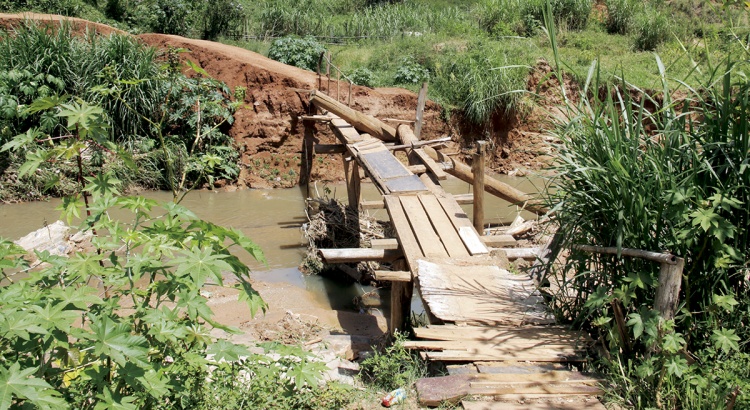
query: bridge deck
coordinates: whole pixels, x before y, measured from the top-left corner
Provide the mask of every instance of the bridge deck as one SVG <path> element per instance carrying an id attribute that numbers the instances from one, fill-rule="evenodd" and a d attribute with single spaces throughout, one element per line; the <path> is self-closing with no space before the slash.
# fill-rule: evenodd
<path id="1" fill-rule="evenodd" d="M 555 323 L 546 310 L 542 298 L 529 274 L 513 274 L 497 266 L 497 262 L 454 197 L 430 181 L 424 182 L 401 163 L 382 142 L 366 134 L 361 135 L 343 120 L 335 118 L 330 126 L 352 156 L 371 178 L 383 195 L 384 201 L 407 265 L 428 312 L 442 324 L 414 329 L 418 340 L 407 342 L 406 347 L 421 350 L 423 358 L 448 362 L 471 362 L 486 373 L 490 363 L 500 363 L 500 374 L 466 374 L 421 379 L 417 384 L 421 405 L 438 405 L 444 402 L 455 402 L 470 393 L 509 397 L 527 393 L 544 400 L 567 395 L 594 396 L 601 393 L 596 380 L 587 376 L 557 368 L 552 371 L 540 366 L 544 363 L 585 361 L 585 349 L 591 342 L 587 335 L 556 326 L 544 326 Z M 580 408 L 601 408 L 597 399 Z M 512 364 L 526 361 L 531 362 L 529 368 Z M 490 366 L 490 373 L 498 370 Z M 463 403 L 468 408 L 475 404 Z M 438 180 L 445 176 L 435 175 Z"/>

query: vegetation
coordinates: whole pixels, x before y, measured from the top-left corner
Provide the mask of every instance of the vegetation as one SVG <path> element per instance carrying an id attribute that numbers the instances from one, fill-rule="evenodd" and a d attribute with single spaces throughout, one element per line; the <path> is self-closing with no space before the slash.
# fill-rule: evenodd
<path id="1" fill-rule="evenodd" d="M 82 165 L 87 170 L 111 170 L 117 178 L 129 185 L 168 189 L 176 194 L 216 179 L 235 180 L 239 174 L 238 155 L 231 139 L 223 131 L 233 120 L 232 115 L 237 104 L 230 101 L 229 91 L 225 85 L 210 78 L 198 67 L 192 67 L 199 75 L 190 79 L 181 73 L 177 49 L 162 56 L 128 36 L 116 35 L 104 38 L 91 34 L 85 38 L 76 37 L 66 25 L 53 34 L 31 22 L 11 33 L 0 33 L 3 40 L 0 46 L 0 144 L 5 144 L 18 134 L 27 135 L 29 144 L 23 147 L 13 146 L 0 152 L 0 162 L 5 170 L 4 199 L 33 199 L 48 195 L 68 195 L 75 191 L 75 167 L 68 161 L 51 163 L 40 158 L 38 172 L 23 172 L 21 164 L 53 141 L 65 140 L 75 133 L 60 115 L 63 103 L 75 102 L 99 106 L 108 129 L 106 139 L 138 160 L 141 169 L 134 173 L 126 167 L 121 158 L 109 163 L 103 160 L 109 154 L 101 144 L 89 146 Z"/>
<path id="2" fill-rule="evenodd" d="M 659 92 L 641 92 L 625 81 L 613 87 L 602 83 L 598 62 L 593 63 L 579 95 L 571 97 L 563 108 L 569 120 L 561 121 L 555 133 L 562 141 L 556 172 L 555 191 L 549 193 L 548 206 L 554 207 L 559 229 L 556 237 L 566 253 L 562 264 L 551 263 L 545 275 L 558 289 L 554 301 L 558 317 L 600 333 L 609 351 L 600 365 L 613 381 L 610 398 L 629 408 L 724 408 L 731 399 L 739 409 L 750 405 L 747 395 L 731 398 L 748 388 L 750 379 L 748 345 L 750 308 L 748 267 L 750 200 L 746 167 L 750 145 L 747 123 L 750 92 L 745 59 L 729 57 L 706 74 L 706 81 L 700 88 L 682 87 L 679 93 L 671 88 L 665 64 L 657 56 L 655 64 L 663 80 Z M 577 243 L 670 252 L 686 259 L 679 314 L 667 322 L 652 308 L 659 271 L 658 265 L 644 260 L 584 253 L 573 248 Z M 616 304 L 624 310 L 628 334 L 621 338 L 614 320 Z"/>
<path id="3" fill-rule="evenodd" d="M 361 364 L 361 376 L 363 380 L 380 390 L 388 392 L 400 388 L 411 388 L 419 378 L 424 377 L 427 372 L 425 363 L 413 352 L 405 348 L 403 343 L 406 339 L 406 334 L 396 333 L 395 338 L 392 343 L 381 351 L 376 350 L 372 356 L 364 360 Z"/>

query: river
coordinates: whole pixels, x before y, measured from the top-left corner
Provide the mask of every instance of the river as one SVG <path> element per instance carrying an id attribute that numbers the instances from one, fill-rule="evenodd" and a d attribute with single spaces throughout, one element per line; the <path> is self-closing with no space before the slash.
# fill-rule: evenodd
<path id="1" fill-rule="evenodd" d="M 334 309 L 353 309 L 353 297 L 373 289 L 359 285 L 343 285 L 318 276 L 305 276 L 297 268 L 304 255 L 306 243 L 300 226 L 307 221 L 304 210 L 303 190 L 299 188 L 285 189 L 250 189 L 231 192 L 209 191 L 197 191 L 189 193 L 182 203 L 201 218 L 220 225 L 239 229 L 258 244 L 264 252 L 268 265 L 262 265 L 241 251 L 241 259 L 252 269 L 252 278 L 265 282 L 286 282 L 310 291 L 316 299 Z M 0 237 L 15 240 L 60 218 L 60 212 L 54 209 L 60 204 L 59 198 L 53 200 L 18 204 L 0 205 Z M 517 207 L 486 193 L 485 200 L 485 223 L 509 223 L 517 216 Z M 525 192 L 539 192 L 540 179 L 516 178 L 498 175 L 495 177 Z M 451 177 L 440 184 L 449 192 L 459 194 L 470 193 L 470 185 Z M 346 201 L 346 186 L 342 184 L 327 184 L 331 196 Z M 365 183 L 362 187 L 362 195 L 364 200 L 374 200 L 380 197 L 374 185 Z M 146 191 L 141 195 L 160 201 L 171 201 L 170 193 Z M 387 219 L 386 210 L 370 211 L 378 219 Z M 324 193 L 324 184 L 317 183 L 317 191 Z M 463 205 L 464 208 L 471 217 L 471 205 Z M 525 218 L 534 218 L 532 214 L 523 212 Z M 388 301 L 387 295 L 383 294 L 381 299 Z M 421 310 L 416 301 L 415 310 Z"/>

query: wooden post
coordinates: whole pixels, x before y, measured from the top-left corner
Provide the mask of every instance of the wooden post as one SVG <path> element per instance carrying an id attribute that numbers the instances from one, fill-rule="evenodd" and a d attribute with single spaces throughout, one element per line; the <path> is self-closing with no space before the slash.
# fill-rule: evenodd
<path id="1" fill-rule="evenodd" d="M 347 190 L 349 205 L 350 208 L 356 211 L 359 211 L 359 206 L 361 194 L 361 188 L 359 170 L 359 166 L 356 160 L 347 161 L 345 156 L 341 156 L 344 162 L 345 174 L 347 182 Z"/>
<path id="2" fill-rule="evenodd" d="M 314 156 L 315 132 L 315 121 L 303 120 L 304 130 L 304 134 L 302 152 L 300 166 L 300 179 L 299 184 L 306 186 L 306 198 L 310 198 L 310 182 Z"/>
<path id="3" fill-rule="evenodd" d="M 317 67 L 318 85 L 317 90 L 321 90 L 322 83 L 321 74 L 321 67 L 325 52 L 321 52 L 318 61 Z"/>
<path id="4" fill-rule="evenodd" d="M 351 82 L 349 80 L 348 102 L 347 105 L 347 107 L 350 107 L 351 105 L 352 90 L 352 86 L 353 86 Z"/>
<path id="5" fill-rule="evenodd" d="M 669 263 L 665 262 L 661 263 L 657 289 L 654 304 L 654 309 L 658 311 L 664 320 L 669 320 L 674 319 L 675 314 L 679 301 L 679 295 L 682 279 L 682 274 L 685 262 L 684 258 L 676 257 L 676 263 Z"/>
<path id="6" fill-rule="evenodd" d="M 330 95 L 330 91 L 331 87 L 330 85 L 331 81 L 330 71 L 331 67 L 331 54 L 329 51 L 326 57 L 326 67 L 327 85 L 326 94 Z"/>
<path id="7" fill-rule="evenodd" d="M 421 139 L 421 133 L 424 109 L 426 101 L 426 97 L 428 88 L 428 83 L 424 81 L 420 90 L 418 97 L 418 102 L 416 114 L 416 119 L 414 133 L 417 139 Z"/>
<path id="8" fill-rule="evenodd" d="M 483 201 L 485 186 L 484 182 L 485 170 L 485 141 L 476 141 L 476 152 L 473 156 L 472 166 L 473 182 L 473 192 L 474 196 L 473 207 L 473 224 L 476 230 L 480 235 L 484 235 L 484 212 Z"/>
<path id="9" fill-rule="evenodd" d="M 391 310 L 389 328 L 389 333 L 394 334 L 396 330 L 403 332 L 406 321 L 410 314 L 411 310 L 411 303 L 413 291 L 413 281 L 407 282 L 392 282 L 391 293 Z M 392 263 L 393 270 L 407 270 L 406 264 L 404 259 L 398 259 Z"/>
<path id="10" fill-rule="evenodd" d="M 340 82 L 341 74 L 340 70 L 337 69 L 337 87 L 336 100 L 339 101 L 340 99 Z"/>

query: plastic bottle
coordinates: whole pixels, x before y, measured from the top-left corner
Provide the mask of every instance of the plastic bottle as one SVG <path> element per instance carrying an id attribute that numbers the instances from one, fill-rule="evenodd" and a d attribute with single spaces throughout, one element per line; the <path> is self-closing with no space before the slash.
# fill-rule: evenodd
<path id="1" fill-rule="evenodd" d="M 406 398 L 406 391 L 402 387 L 391 392 L 382 399 L 382 405 L 386 407 L 390 407 L 393 405 L 403 402 Z"/>

